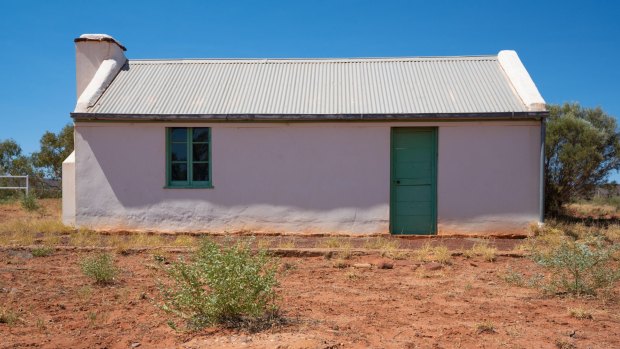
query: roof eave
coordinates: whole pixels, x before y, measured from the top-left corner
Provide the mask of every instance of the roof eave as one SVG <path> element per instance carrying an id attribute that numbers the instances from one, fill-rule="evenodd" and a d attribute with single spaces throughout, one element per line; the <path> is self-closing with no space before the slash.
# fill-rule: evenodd
<path id="1" fill-rule="evenodd" d="M 76 121 L 113 121 L 122 122 L 147 121 L 151 122 L 176 121 L 243 122 L 311 122 L 334 121 L 422 121 L 449 120 L 503 120 L 526 119 L 540 119 L 549 115 L 549 111 L 494 112 L 462 113 L 413 113 L 391 114 L 118 114 L 75 112 L 71 113 L 71 117 Z"/>

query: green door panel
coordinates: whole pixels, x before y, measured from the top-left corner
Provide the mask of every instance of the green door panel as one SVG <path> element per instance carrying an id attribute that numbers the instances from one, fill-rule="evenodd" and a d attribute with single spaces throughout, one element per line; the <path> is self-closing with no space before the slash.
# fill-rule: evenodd
<path id="1" fill-rule="evenodd" d="M 392 234 L 436 234 L 436 202 L 437 128 L 392 128 L 391 143 L 391 192 L 390 225 Z"/>

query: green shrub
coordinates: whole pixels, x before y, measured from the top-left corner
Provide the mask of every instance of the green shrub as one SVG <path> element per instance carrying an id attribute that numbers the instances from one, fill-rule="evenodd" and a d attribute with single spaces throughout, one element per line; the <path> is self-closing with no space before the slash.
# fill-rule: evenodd
<path id="1" fill-rule="evenodd" d="M 33 248 L 31 252 L 34 257 L 46 257 L 51 255 L 52 253 L 53 255 L 54 249 L 52 248 L 47 246 L 43 246 L 41 247 L 37 247 Z"/>
<path id="2" fill-rule="evenodd" d="M 22 195 L 21 200 L 21 204 L 22 208 L 29 212 L 35 211 L 39 209 L 40 207 L 37 199 L 35 195 L 31 193 L 26 195 L 26 194 Z"/>
<path id="3" fill-rule="evenodd" d="M 104 285 L 113 283 L 119 272 L 118 268 L 115 266 L 113 258 L 110 254 L 104 253 L 91 256 L 84 259 L 80 262 L 81 269 L 84 274 L 94 280 L 96 283 Z"/>
<path id="4" fill-rule="evenodd" d="M 553 273 L 549 282 L 544 286 L 548 291 L 556 293 L 567 293 L 577 295 L 595 295 L 598 289 L 609 288 L 620 278 L 620 271 L 613 261 L 613 255 L 617 249 L 617 245 L 606 246 L 601 238 L 595 238 L 588 242 L 576 241 L 568 239 L 561 240 L 558 244 L 545 251 L 533 250 L 532 258 L 538 263 L 551 269 Z"/>
<path id="5" fill-rule="evenodd" d="M 276 296 L 275 289 L 277 285 L 276 274 L 277 266 L 274 259 L 267 255 L 266 250 L 259 250 L 256 254 L 251 250 L 249 242 L 235 244 L 228 246 L 220 246 L 206 239 L 194 254 L 191 262 L 177 261 L 167 270 L 172 282 L 168 286 L 160 285 L 164 301 L 162 308 L 187 320 L 191 327 L 199 328 L 211 324 L 218 323 L 233 327 L 252 327 L 248 329 L 259 330 L 267 326 L 277 317 Z"/>

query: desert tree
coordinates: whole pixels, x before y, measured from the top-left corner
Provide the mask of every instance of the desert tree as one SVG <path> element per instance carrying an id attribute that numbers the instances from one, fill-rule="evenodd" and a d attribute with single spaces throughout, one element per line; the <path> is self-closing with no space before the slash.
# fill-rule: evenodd
<path id="1" fill-rule="evenodd" d="M 546 121 L 545 158 L 545 208 L 547 213 L 553 215 L 561 213 L 563 205 L 577 198 L 591 198 L 597 186 L 606 183 L 610 174 L 620 168 L 620 139 L 615 118 L 605 113 L 600 107 L 594 108 L 585 108 L 576 103 L 566 103 L 562 105 L 548 105 L 549 115 Z"/>
<path id="2" fill-rule="evenodd" d="M 73 127 L 71 124 L 67 124 L 61 131 L 56 134 L 47 130 L 40 139 L 40 150 L 32 154 L 33 163 L 37 167 L 41 169 L 46 177 L 54 179 L 60 179 L 62 175 L 62 162 L 70 155 L 74 148 L 73 137 Z"/>

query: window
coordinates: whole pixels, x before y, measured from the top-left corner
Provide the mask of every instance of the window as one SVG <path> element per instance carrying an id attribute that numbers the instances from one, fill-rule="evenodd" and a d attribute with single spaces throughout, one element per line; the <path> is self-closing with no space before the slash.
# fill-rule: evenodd
<path id="1" fill-rule="evenodd" d="M 212 187 L 211 179 L 210 128 L 196 128 L 174 127 L 166 129 L 167 135 L 167 187 L 174 188 L 208 188 Z"/>

